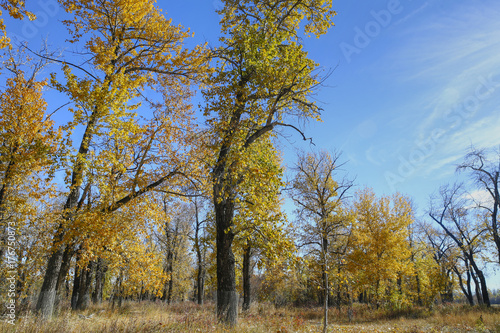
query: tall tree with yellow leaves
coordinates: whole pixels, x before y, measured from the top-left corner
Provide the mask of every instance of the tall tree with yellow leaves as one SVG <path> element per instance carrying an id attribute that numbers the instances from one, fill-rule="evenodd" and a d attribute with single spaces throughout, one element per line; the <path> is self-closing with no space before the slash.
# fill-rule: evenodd
<path id="1" fill-rule="evenodd" d="M 221 10 L 222 46 L 215 52 L 219 59 L 216 72 L 209 80 L 209 87 L 204 93 L 207 103 L 205 114 L 213 137 L 215 160 L 212 171 L 213 193 L 217 233 L 217 314 L 219 321 L 232 326 L 237 322 L 237 300 L 235 272 L 235 260 L 232 248 L 234 237 L 234 213 L 241 190 L 240 186 L 248 157 L 248 149 L 257 141 L 270 136 L 277 127 L 284 126 L 296 128 L 291 122 L 299 118 L 309 118 L 318 119 L 320 110 L 310 99 L 311 92 L 318 83 L 318 77 L 313 73 L 318 65 L 308 58 L 299 35 L 299 24 L 304 21 L 304 33 L 319 36 L 325 33 L 332 24 L 331 0 L 272 1 L 262 0 L 225 1 Z"/>
<path id="2" fill-rule="evenodd" d="M 23 215 L 22 211 L 27 212 L 28 200 L 43 197 L 50 188 L 47 182 L 50 178 L 50 170 L 55 160 L 55 156 L 60 138 L 58 131 L 53 128 L 54 123 L 46 113 L 47 104 L 42 96 L 42 90 L 46 85 L 47 81 L 37 81 L 36 76 L 45 64 L 45 60 L 37 63 L 30 62 L 22 50 L 14 53 L 9 52 L 9 58 L 4 62 L 5 66 L 13 75 L 6 80 L 6 88 L 0 95 L 0 110 L 1 114 L 0 123 L 0 222 L 2 231 L 0 249 L 0 257 L 3 257 L 6 243 L 4 238 L 8 234 L 12 234 L 13 230 L 20 230 L 22 226 L 10 219 L 10 215 Z M 45 177 L 39 176 L 45 172 Z M 24 219 L 20 217 L 19 222 Z"/>
<path id="3" fill-rule="evenodd" d="M 61 4 L 67 12 L 75 14 L 73 19 L 65 21 L 72 36 L 71 42 L 76 43 L 82 42 L 89 57 L 84 62 L 88 67 L 77 66 L 63 60 L 65 82 L 59 82 L 53 77 L 54 85 L 61 91 L 67 94 L 73 103 L 73 119 L 66 127 L 69 134 L 76 127 L 83 129 L 83 135 L 74 154 L 68 156 L 67 175 L 68 190 L 61 219 L 54 240 L 36 310 L 49 317 L 53 312 L 56 288 L 65 249 L 65 243 L 74 236 L 72 225 L 78 218 L 78 212 L 92 187 L 97 187 L 102 199 L 93 209 L 96 213 L 105 215 L 116 211 L 143 194 L 180 174 L 189 163 L 186 146 L 182 141 L 190 127 L 189 116 L 184 96 L 189 97 L 189 86 L 200 73 L 204 73 L 206 60 L 202 46 L 190 50 L 184 48 L 183 43 L 191 34 L 180 26 L 175 26 L 161 14 L 152 1 L 116 0 L 79 1 L 61 0 Z M 148 89 L 153 89 L 162 96 L 163 102 L 153 104 L 145 111 L 140 108 L 144 95 L 150 94 Z M 103 217 L 99 219 L 116 223 L 116 219 Z M 73 74 L 75 69 L 84 75 Z"/>
<path id="4" fill-rule="evenodd" d="M 283 172 L 280 155 L 273 145 L 270 139 L 266 138 L 258 141 L 248 149 L 249 154 L 248 167 L 240 186 L 242 193 L 238 205 L 235 210 L 235 246 L 242 252 L 243 310 L 249 310 L 251 303 L 251 261 L 252 255 L 260 254 L 261 261 L 275 261 L 277 257 L 291 255 L 292 243 L 285 235 L 284 230 L 285 215 L 280 211 L 282 202 L 280 192 L 284 184 L 282 180 Z"/>
<path id="5" fill-rule="evenodd" d="M 348 257 L 348 264 L 352 273 L 358 278 L 357 291 L 361 293 L 366 292 L 373 302 L 378 306 L 384 301 L 384 296 L 402 292 L 398 286 L 403 276 L 411 274 L 410 253 L 408 238 L 408 227 L 413 221 L 412 207 L 409 199 L 399 194 L 389 197 L 377 198 L 374 192 L 367 188 L 357 194 L 357 198 L 355 202 L 356 216 L 356 221 L 353 225 L 353 236 L 352 247 Z"/>

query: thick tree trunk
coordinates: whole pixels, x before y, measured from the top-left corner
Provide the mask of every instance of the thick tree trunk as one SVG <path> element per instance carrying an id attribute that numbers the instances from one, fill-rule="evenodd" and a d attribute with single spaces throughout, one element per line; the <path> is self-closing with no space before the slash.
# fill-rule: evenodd
<path id="1" fill-rule="evenodd" d="M 443 303 L 452 303 L 454 298 L 453 293 L 454 285 L 452 280 L 450 276 L 451 272 L 447 271 L 442 274 L 446 276 L 446 282 L 445 289 L 443 293 L 441 293 L 441 299 Z"/>
<path id="2" fill-rule="evenodd" d="M 92 302 L 95 304 L 101 304 L 103 300 L 103 289 L 105 281 L 105 276 L 108 268 L 107 265 L 102 258 L 98 258 L 96 270 L 95 275 L 95 286 L 94 291 L 92 295 Z"/>
<path id="3" fill-rule="evenodd" d="M 244 250 L 243 259 L 243 306 L 243 310 L 246 311 L 250 309 L 251 301 L 251 246 L 247 245 Z"/>
<path id="4" fill-rule="evenodd" d="M 471 279 L 471 275 L 469 271 L 467 271 L 467 280 L 466 282 L 468 297 L 470 305 L 474 306 L 473 293 L 472 295 Z"/>
<path id="5" fill-rule="evenodd" d="M 114 310 L 115 306 L 115 301 L 116 303 L 117 301 L 119 309 L 122 305 L 122 297 L 123 299 L 122 292 L 122 285 L 123 271 L 124 270 L 120 269 L 120 272 L 114 288 L 114 291 L 112 301 L 112 307 Z"/>
<path id="6" fill-rule="evenodd" d="M 77 255 L 77 262 L 75 266 L 75 273 L 74 277 L 72 294 L 71 299 L 71 307 L 72 311 L 77 309 L 77 304 L 79 296 L 81 282 L 83 273 L 83 269 L 82 269 L 78 267 L 78 263 L 80 255 Z"/>
<path id="7" fill-rule="evenodd" d="M 235 266 L 235 260 L 232 248 L 232 244 L 234 237 L 234 233 L 232 229 L 233 225 L 234 204 L 231 201 L 222 199 L 222 201 L 218 202 L 219 196 L 215 195 L 214 200 L 216 219 L 216 227 L 217 231 L 216 240 L 217 286 L 217 313 L 218 321 L 231 327 L 235 326 L 237 322 L 238 304 L 238 295 L 236 291 Z"/>
<path id="8" fill-rule="evenodd" d="M 81 278 L 79 286 L 78 298 L 76 304 L 76 310 L 86 310 L 89 306 L 91 302 L 91 284 L 93 271 L 95 263 L 91 262 L 87 265 L 86 269 L 81 272 Z"/>
<path id="9" fill-rule="evenodd" d="M 65 245 L 61 245 L 65 232 L 64 225 L 60 224 L 56 232 L 52 245 L 53 252 L 49 258 L 42 286 L 37 304 L 36 309 L 43 317 L 48 317 L 52 316 L 56 299 L 57 285 L 65 249 Z M 92 139 L 95 124 L 98 120 L 99 113 L 96 107 L 92 113 L 86 127 L 78 152 L 79 157 L 73 166 L 72 173 L 70 190 L 66 199 L 62 216 L 63 221 L 68 222 L 72 222 L 76 208 L 79 204 L 80 192 L 80 187 L 83 180 L 84 170 L 84 162 L 85 158 L 88 153 L 90 143 Z"/>
<path id="10" fill-rule="evenodd" d="M 204 288 L 205 276 L 203 266 L 199 264 L 198 266 L 197 279 L 197 303 L 201 306 L 204 302 Z"/>
<path id="11" fill-rule="evenodd" d="M 474 305 L 473 296 L 470 287 L 470 273 L 467 268 L 466 272 L 467 280 L 465 286 L 464 283 L 462 276 L 456 266 L 453 269 L 458 278 L 460 287 L 469 304 L 469 305 L 473 306 Z"/>
<path id="12" fill-rule="evenodd" d="M 471 271 L 471 275 L 473 282 L 474 280 L 475 292 L 476 296 L 478 305 L 480 305 L 484 304 L 483 301 L 480 285 L 480 284 L 474 271 Z"/>
<path id="13" fill-rule="evenodd" d="M 173 278 L 174 280 L 173 271 L 173 254 L 170 248 L 167 251 L 167 273 L 169 277 L 169 279 L 167 283 L 166 282 L 165 290 L 166 294 L 165 295 L 165 300 L 167 304 L 171 304 L 172 299 L 173 285 Z M 172 246 L 171 244 L 168 246 Z"/>
<path id="14" fill-rule="evenodd" d="M 480 297 L 482 302 L 482 303 L 479 304 L 484 304 L 488 307 L 492 306 L 491 305 L 488 292 L 486 281 L 483 272 L 479 268 L 475 262 L 474 258 L 473 257 L 471 252 L 468 256 L 468 258 L 473 269 L 473 271 L 479 280 L 479 284 L 477 283 L 477 279 L 475 279 L 476 285 L 476 293 L 479 301 Z M 478 290 L 478 286 L 480 286 L 480 290 Z M 475 278 L 474 275 L 473 273 L 473 278 Z"/>
<path id="15" fill-rule="evenodd" d="M 481 288 L 481 294 L 483 302 L 487 307 L 490 307 L 491 305 L 489 297 L 489 295 L 487 287 L 486 280 L 482 271 L 478 269 L 477 274 L 480 282 Z"/>
<path id="16" fill-rule="evenodd" d="M 498 262 L 500 265 L 500 241 L 499 228 L 499 224 L 497 219 L 500 207 L 500 192 L 499 188 L 500 182 L 499 180 L 500 176 L 500 172 L 496 171 L 494 174 L 493 183 L 493 199 L 494 201 L 493 206 L 493 210 L 491 216 L 491 224 L 490 229 L 493 236 L 493 240 L 497 248 Z"/>
<path id="17" fill-rule="evenodd" d="M 65 249 L 65 248 L 58 245 L 54 252 L 50 255 L 45 273 L 44 279 L 39 296 L 37 304 L 36 309 L 41 315 L 42 317 L 47 318 L 53 316 L 56 297 L 57 285 L 59 274 Z M 55 240 L 54 242 L 56 245 L 57 243 Z"/>
<path id="18" fill-rule="evenodd" d="M 65 284 L 71 265 L 71 260 L 73 256 L 74 252 L 72 246 L 68 245 L 64 251 L 60 269 L 57 281 L 56 288 L 56 305 L 57 307 L 65 296 Z"/>
<path id="19" fill-rule="evenodd" d="M 65 234 L 64 226 L 60 223 L 52 244 L 53 251 L 49 257 L 42 286 L 36 307 L 36 311 L 40 313 L 42 317 L 47 318 L 53 315 L 56 299 L 58 281 L 60 275 L 63 262 L 64 254 L 66 250 L 66 246 L 61 244 Z M 64 209 L 67 210 L 75 208 L 76 206 L 79 195 L 79 187 L 74 187 L 68 196 Z M 72 220 L 71 214 L 67 212 L 62 215 L 63 220 L 68 221 Z"/>

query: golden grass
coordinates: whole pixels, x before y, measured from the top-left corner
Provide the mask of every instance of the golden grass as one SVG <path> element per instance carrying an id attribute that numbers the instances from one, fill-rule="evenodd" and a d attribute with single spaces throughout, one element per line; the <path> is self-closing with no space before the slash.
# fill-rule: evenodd
<path id="1" fill-rule="evenodd" d="M 140 332 L 228 332 L 255 333 L 266 332 L 281 333 L 304 332 L 319 332 L 321 328 L 321 308 L 276 308 L 268 304 L 254 304 L 248 312 L 240 314 L 238 326 L 232 330 L 216 324 L 214 304 L 199 306 L 189 302 L 176 304 L 168 306 L 161 303 L 143 302 L 141 303 L 126 303 L 122 308 L 113 310 L 107 306 L 94 307 L 84 312 L 76 312 L 64 311 L 50 320 L 43 320 L 29 313 L 22 316 L 14 326 L 4 322 L 0 327 L 0 333 L 24 332 L 29 333 L 110 333 L 121 332 L 125 333 Z M 364 305 L 355 304 L 353 322 L 349 322 L 346 308 L 339 312 L 335 307 L 330 310 L 329 332 L 351 332 L 355 333 L 372 332 L 490 332 L 500 333 L 500 308 L 485 309 L 474 307 L 459 306 L 439 307 L 431 312 L 425 309 L 395 312 L 380 309 L 376 310 Z"/>

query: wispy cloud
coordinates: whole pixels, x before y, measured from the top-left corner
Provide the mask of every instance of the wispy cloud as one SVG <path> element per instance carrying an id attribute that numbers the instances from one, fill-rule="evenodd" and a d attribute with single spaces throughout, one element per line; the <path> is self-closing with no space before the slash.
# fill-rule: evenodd
<path id="1" fill-rule="evenodd" d="M 468 147 L 475 145 L 479 147 L 491 147 L 500 143 L 500 124 L 496 107 L 500 101 L 500 22 L 500 4 L 491 2 L 491 7 L 480 6 L 470 2 L 470 7 L 457 4 L 450 12 L 437 14 L 421 20 L 418 26 L 412 26 L 401 33 L 409 38 L 405 43 L 398 47 L 393 56 L 395 71 L 394 79 L 406 86 L 418 87 L 411 101 L 406 101 L 407 109 L 413 110 L 416 115 L 410 116 L 405 113 L 398 114 L 400 124 L 407 119 L 406 135 L 412 137 L 415 143 L 427 140 L 432 133 L 441 132 L 441 138 L 438 145 L 419 166 L 419 174 L 438 174 L 438 170 L 460 161 Z M 409 153 L 419 148 L 415 145 L 406 147 Z"/>

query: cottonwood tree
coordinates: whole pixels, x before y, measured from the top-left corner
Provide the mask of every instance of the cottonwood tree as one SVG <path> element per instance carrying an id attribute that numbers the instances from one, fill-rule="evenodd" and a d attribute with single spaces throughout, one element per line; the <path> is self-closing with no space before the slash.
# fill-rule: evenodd
<path id="1" fill-rule="evenodd" d="M 463 256 L 466 260 L 465 264 L 472 267 L 471 273 L 476 284 L 476 294 L 479 304 L 484 304 L 489 307 L 490 303 L 486 280 L 483 272 L 479 265 L 480 255 L 484 247 L 484 236 L 486 229 L 483 224 L 481 216 L 476 215 L 470 207 L 470 201 L 467 197 L 467 193 L 463 189 L 461 185 L 441 186 L 438 197 L 432 200 L 429 212 L 429 216 L 436 222 L 461 250 Z"/>
<path id="2" fill-rule="evenodd" d="M 65 81 L 59 82 L 53 75 L 53 84 L 62 92 L 66 93 L 72 102 L 73 119 L 65 127 L 69 135 L 77 127 L 84 131 L 75 152 L 67 157 L 67 193 L 63 211 L 54 239 L 37 307 L 43 316 L 49 316 L 53 313 L 56 290 L 65 251 L 65 244 L 70 243 L 74 229 L 72 225 L 78 218 L 79 205 L 93 186 L 97 187 L 102 199 L 93 210 L 98 215 L 106 215 L 115 212 L 145 193 L 182 173 L 189 162 L 186 145 L 182 140 L 189 129 L 189 109 L 183 96 L 189 97 L 189 87 L 198 74 L 204 73 L 204 50 L 200 46 L 188 51 L 182 44 L 191 34 L 167 20 L 154 5 L 154 1 L 112 0 L 84 1 L 60 0 L 61 4 L 66 11 L 73 14 L 73 19 L 64 22 L 69 28 L 72 43 L 84 43 L 83 66 L 60 60 L 63 65 Z M 152 102 L 151 108 L 141 108 L 141 100 L 149 89 L 154 89 L 162 98 L 161 103 Z M 102 217 L 101 221 L 113 222 L 117 219 Z M 90 171 L 92 166 L 95 170 L 96 179 Z"/>
<path id="3" fill-rule="evenodd" d="M 284 231 L 284 216 L 281 210 L 282 202 L 280 192 L 284 184 L 282 180 L 283 174 L 280 155 L 268 138 L 255 143 L 248 151 L 250 155 L 244 179 L 240 185 L 242 193 L 235 214 L 235 247 L 242 252 L 243 310 L 249 310 L 251 302 L 251 290 L 252 258 L 267 261 L 274 261 L 280 256 L 292 255 L 292 244 Z"/>
<path id="4" fill-rule="evenodd" d="M 24 222 L 30 218 L 30 211 L 35 212 L 34 201 L 46 197 L 52 193 L 50 184 L 51 176 L 59 147 L 60 133 L 54 127 L 54 123 L 46 112 L 47 104 L 43 97 L 42 91 L 48 82 L 37 80 L 37 76 L 46 64 L 46 61 L 32 62 L 26 55 L 22 48 L 8 53 L 9 57 L 4 63 L 5 68 L 13 75 L 7 78 L 5 90 L 1 92 L 0 110 L 2 115 L 0 122 L 0 224 L 2 232 L 0 238 L 0 258 L 2 258 L 6 248 L 6 238 L 8 228 L 12 232 L 16 230 L 22 232 Z M 16 215 L 16 222 L 10 217 Z"/>
<path id="5" fill-rule="evenodd" d="M 342 234 L 346 233 L 350 222 L 348 216 L 345 212 L 345 201 L 347 197 L 347 191 L 353 187 L 353 181 L 345 177 L 340 178 L 339 173 L 343 164 L 339 162 L 340 154 L 331 154 L 324 151 L 315 153 L 299 154 L 295 168 L 296 174 L 292 184 L 292 198 L 297 207 L 298 215 L 304 223 L 304 240 L 305 244 L 318 246 L 320 250 L 320 258 L 321 266 L 324 309 L 323 320 L 323 332 L 327 332 L 328 318 L 328 298 L 330 293 L 328 272 L 329 268 L 329 255 L 332 250 L 332 245 L 338 245 Z"/>
<path id="6" fill-rule="evenodd" d="M 173 202 L 169 203 L 166 197 L 163 197 L 163 209 L 165 214 L 163 232 L 158 238 L 161 247 L 165 255 L 164 266 L 164 270 L 167 277 L 163 292 L 162 299 L 170 305 L 175 296 L 179 297 L 185 295 L 187 282 L 190 281 L 191 269 L 190 258 L 188 254 L 188 241 L 191 230 L 190 226 L 195 214 L 194 210 L 187 203 L 177 202 Z"/>
<path id="7" fill-rule="evenodd" d="M 331 1 L 320 0 L 280 1 L 255 0 L 235 1 L 226 0 L 220 12 L 222 32 L 221 47 L 215 51 L 218 58 L 216 72 L 208 81 L 209 88 L 203 92 L 207 102 L 205 114 L 213 137 L 215 161 L 212 168 L 213 198 L 217 231 L 217 316 L 220 322 L 234 326 L 237 321 L 237 300 L 234 255 L 232 249 L 235 204 L 241 191 L 239 186 L 243 180 L 242 174 L 249 156 L 248 149 L 256 142 L 273 134 L 276 128 L 282 126 L 296 127 L 290 122 L 300 118 L 319 118 L 320 109 L 309 98 L 319 80 L 314 71 L 318 65 L 308 58 L 299 35 L 299 24 L 304 21 L 303 32 L 318 36 L 325 33 L 332 23 Z"/>
<path id="8" fill-rule="evenodd" d="M 466 156 L 464 161 L 458 168 L 458 170 L 468 171 L 475 181 L 480 191 L 486 191 L 488 199 L 486 202 L 477 201 L 476 205 L 480 208 L 485 210 L 489 216 L 487 224 L 488 233 L 496 247 L 497 253 L 497 261 L 500 265 L 500 224 L 499 220 L 500 208 L 500 147 L 496 154 L 496 158 L 491 158 L 488 151 L 473 148 Z"/>
<path id="9" fill-rule="evenodd" d="M 401 290 L 398 285 L 403 277 L 414 274 L 409 258 L 411 254 L 408 241 L 409 232 L 408 228 L 413 222 L 413 214 L 411 204 L 409 199 L 399 194 L 388 197 L 377 198 L 374 192 L 368 187 L 356 194 L 356 200 L 354 204 L 356 215 L 356 220 L 353 224 L 352 242 L 348 256 L 348 267 L 357 280 L 357 288 L 359 293 L 366 293 L 378 307 L 388 296 L 402 297 Z"/>

